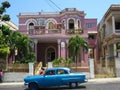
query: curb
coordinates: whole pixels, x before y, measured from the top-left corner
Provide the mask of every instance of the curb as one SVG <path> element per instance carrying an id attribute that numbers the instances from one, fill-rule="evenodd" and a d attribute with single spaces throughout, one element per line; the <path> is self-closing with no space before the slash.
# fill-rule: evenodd
<path id="1" fill-rule="evenodd" d="M 94 79 L 88 79 L 87 85 L 88 84 L 96 84 L 99 83 L 97 84 L 102 83 L 109 83 L 120 82 L 120 78 L 96 78 Z M 5 85 L 24 85 L 24 82 L 2 82 L 4 83 L 0 83 L 0 86 Z"/>
<path id="2" fill-rule="evenodd" d="M 2 82 L 4 83 L 0 83 L 0 86 L 5 85 L 24 85 L 24 82 Z"/>

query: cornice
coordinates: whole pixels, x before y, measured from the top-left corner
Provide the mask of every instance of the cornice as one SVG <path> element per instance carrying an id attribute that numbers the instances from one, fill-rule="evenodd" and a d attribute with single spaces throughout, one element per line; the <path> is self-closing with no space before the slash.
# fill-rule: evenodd
<path id="1" fill-rule="evenodd" d="M 28 15 L 30 14 L 26 15 L 18 15 L 18 18 L 42 18 L 55 17 L 53 18 L 57 17 L 61 17 L 65 15 L 75 15 L 73 14 L 77 15 L 76 14 L 79 16 L 85 16 L 86 14 L 85 13 L 76 11 L 77 12 L 65 12 L 58 14 L 47 14 L 41 15 L 43 14 L 35 15 Z"/>

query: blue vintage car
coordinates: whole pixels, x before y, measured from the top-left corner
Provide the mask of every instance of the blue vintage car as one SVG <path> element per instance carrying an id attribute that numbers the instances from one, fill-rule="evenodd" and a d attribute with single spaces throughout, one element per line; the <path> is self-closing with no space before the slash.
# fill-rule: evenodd
<path id="1" fill-rule="evenodd" d="M 60 86 L 67 85 L 71 88 L 75 87 L 79 87 L 77 86 L 81 83 L 83 83 L 87 82 L 88 79 L 87 79 L 85 74 L 78 72 L 76 72 L 72 73 L 70 69 L 71 68 L 62 67 L 58 67 L 56 68 L 50 68 L 46 69 L 45 74 L 43 75 L 29 76 L 25 78 L 24 79 L 25 84 L 24 82 L 25 87 L 29 88 L 31 90 L 37 90 L 39 88 L 46 88 Z"/>

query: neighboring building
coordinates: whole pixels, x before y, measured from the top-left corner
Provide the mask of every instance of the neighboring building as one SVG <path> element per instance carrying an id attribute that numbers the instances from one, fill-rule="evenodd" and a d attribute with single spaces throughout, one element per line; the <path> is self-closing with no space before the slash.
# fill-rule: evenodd
<path id="1" fill-rule="evenodd" d="M 102 71 L 108 75 L 118 76 L 116 77 L 120 76 L 120 53 L 118 49 L 120 49 L 120 4 L 116 4 L 115 6 L 114 4 L 110 6 L 110 7 L 105 14 L 100 22 L 98 26 L 99 33 L 98 38 L 99 36 L 99 43 L 98 48 L 99 46 L 99 52 L 98 52 L 100 64 L 102 65 L 102 69 L 103 69 Z"/>
<path id="2" fill-rule="evenodd" d="M 13 23 L 14 22 L 8 21 L 0 21 L 0 25 L 5 25 L 10 27 L 10 30 L 15 31 L 19 30 L 18 29 L 18 26 Z"/>
<path id="3" fill-rule="evenodd" d="M 8 21 L 1 21 L 0 19 L 0 27 L 3 27 L 1 26 L 3 25 L 8 26 L 11 31 L 13 31 L 13 32 L 18 30 L 18 26 L 13 23 L 14 22 Z M 1 65 L 3 70 L 5 67 L 5 62 L 6 64 L 5 60 L 0 59 L 0 65 L 1 63 L 0 67 Z M 13 57 L 9 57 L 7 58 L 9 63 L 13 63 L 14 59 L 13 61 Z M 2 29 L 3 28 L 1 28 L 1 29 Z M 2 61 L 1 62 L 1 60 L 2 60 Z"/>
<path id="4" fill-rule="evenodd" d="M 29 12 L 23 13 L 19 13 L 18 17 L 19 19 L 19 27 L 18 31 L 29 36 L 30 38 L 30 39 L 34 40 L 35 45 L 36 61 L 38 62 L 42 62 L 44 67 L 49 62 L 57 58 L 63 57 L 61 58 L 68 58 L 69 56 L 69 52 L 67 47 L 68 43 L 68 40 L 72 37 L 76 35 L 78 35 L 83 38 L 87 40 L 89 43 L 89 49 L 91 52 L 90 58 L 95 58 L 93 59 L 97 60 L 97 39 L 96 41 L 97 33 L 97 19 L 95 18 L 92 19 L 92 18 L 89 19 L 85 18 L 86 13 L 85 15 L 84 11 L 79 11 L 75 8 L 67 8 L 59 12 L 45 12 L 27 13 Z M 78 65 L 80 69 L 81 67 L 80 71 L 89 71 L 89 56 L 87 51 L 83 50 L 82 49 L 81 57 L 82 63 L 81 65 L 79 60 L 78 63 L 79 61 Z"/>

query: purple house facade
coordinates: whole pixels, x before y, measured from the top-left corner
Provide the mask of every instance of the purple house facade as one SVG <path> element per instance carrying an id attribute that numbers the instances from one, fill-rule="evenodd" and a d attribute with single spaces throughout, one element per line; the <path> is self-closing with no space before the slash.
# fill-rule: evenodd
<path id="1" fill-rule="evenodd" d="M 96 18 L 92 18 L 92 19 L 85 18 L 86 13 L 85 15 L 84 11 L 79 11 L 75 8 L 66 8 L 60 12 L 36 12 L 28 13 L 30 12 L 23 13 L 19 13 L 18 17 L 19 19 L 19 29 L 18 31 L 29 36 L 29 38 L 33 40 L 34 42 L 34 46 L 36 57 L 36 61 L 38 62 L 42 62 L 45 67 L 47 63 L 57 58 L 68 58 L 69 56 L 69 52 L 67 47 L 69 39 L 74 36 L 77 35 L 78 35 L 88 41 L 89 45 L 89 50 L 88 52 L 83 49 L 82 49 L 80 57 L 82 61 L 81 60 L 81 65 L 78 60 L 78 67 L 80 64 L 80 67 L 84 67 L 88 68 L 86 69 L 88 72 L 89 68 L 89 58 L 94 58 L 94 60 L 97 60 L 97 20 Z M 82 68 L 81 71 L 83 70 Z"/>

